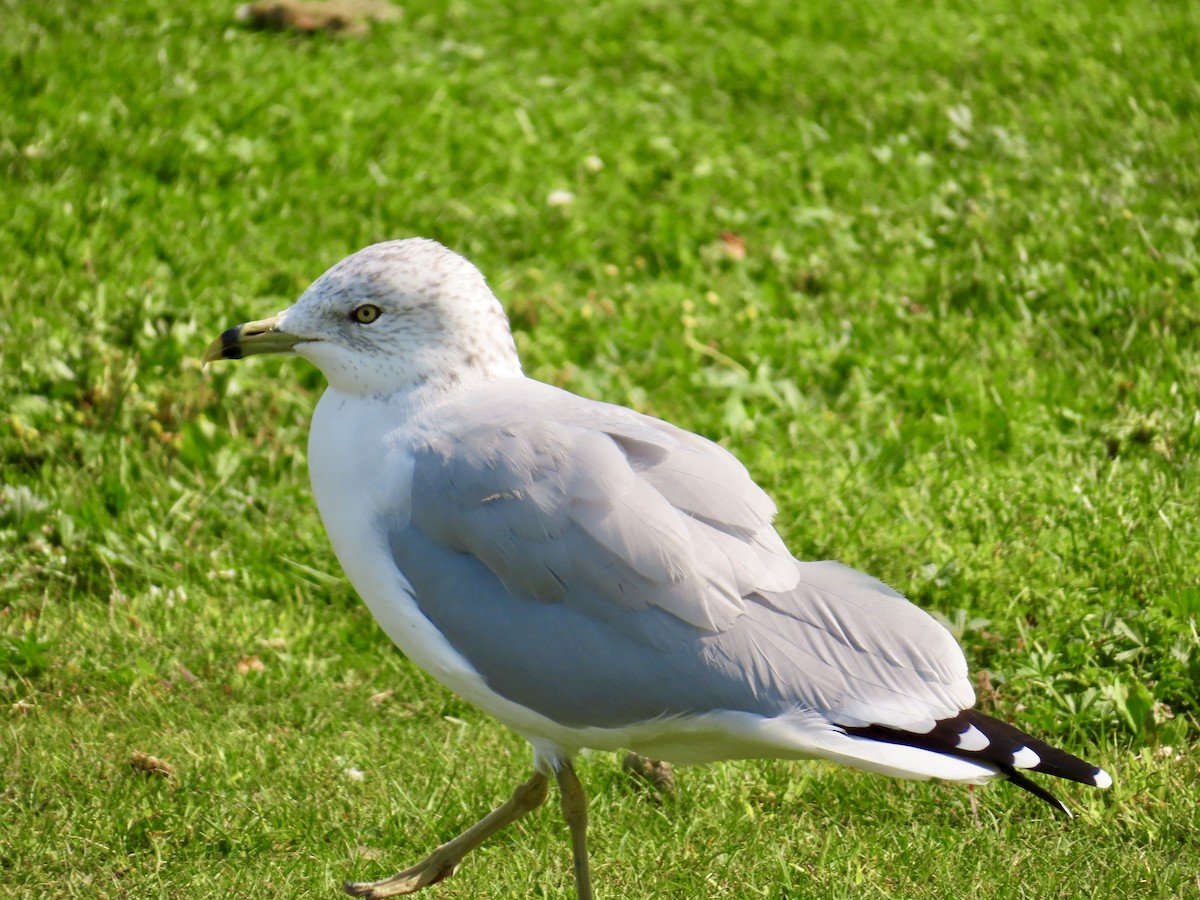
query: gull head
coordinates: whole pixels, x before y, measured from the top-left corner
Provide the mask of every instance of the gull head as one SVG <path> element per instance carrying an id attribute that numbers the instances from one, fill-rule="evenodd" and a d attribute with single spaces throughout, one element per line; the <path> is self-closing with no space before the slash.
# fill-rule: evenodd
<path id="1" fill-rule="evenodd" d="M 415 238 L 374 244 L 340 261 L 315 281 L 292 306 L 270 318 L 231 327 L 206 349 L 203 362 L 266 353 L 298 354 L 319 367 L 335 391 L 355 395 L 390 395 L 423 387 L 449 392 L 499 378 L 520 376 L 521 369 L 505 312 L 477 268 L 467 260 L 433 240 Z"/>

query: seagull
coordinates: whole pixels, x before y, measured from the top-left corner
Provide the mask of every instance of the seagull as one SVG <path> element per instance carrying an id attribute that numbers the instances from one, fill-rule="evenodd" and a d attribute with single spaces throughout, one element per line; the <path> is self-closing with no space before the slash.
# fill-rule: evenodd
<path id="1" fill-rule="evenodd" d="M 730 452 L 710 440 L 624 407 L 587 399 L 524 376 L 504 309 L 475 265 L 435 241 L 415 238 L 372 244 L 331 267 L 289 308 L 271 318 L 230 327 L 205 350 L 204 362 L 268 353 L 295 354 L 318 366 L 329 383 L 312 416 L 308 461 L 317 506 L 340 565 L 384 631 L 412 661 L 456 693 L 527 738 L 533 749 L 533 772 L 501 806 L 417 864 L 381 881 L 345 884 L 350 895 L 375 898 L 411 893 L 449 877 L 472 848 L 545 802 L 553 775 L 571 838 L 577 895 L 591 900 L 585 792 L 571 763 L 583 749 L 626 750 L 684 765 L 740 758 L 826 759 L 889 776 L 979 784 L 1002 778 L 1071 813 L 1027 771 L 1105 788 L 1113 782 L 1105 771 L 978 710 L 963 651 L 943 626 L 886 584 L 836 561 L 797 561 L 772 527 L 777 507 Z"/>

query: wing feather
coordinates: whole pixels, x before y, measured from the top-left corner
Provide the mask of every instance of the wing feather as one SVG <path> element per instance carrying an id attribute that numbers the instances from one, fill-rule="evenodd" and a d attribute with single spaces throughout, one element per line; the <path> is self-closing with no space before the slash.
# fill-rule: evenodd
<path id="1" fill-rule="evenodd" d="M 651 716 L 708 711 L 715 704 L 774 716 L 790 710 L 817 711 L 833 723 L 849 727 L 877 725 L 920 732 L 974 703 L 962 653 L 946 629 L 886 585 L 835 562 L 796 562 L 770 524 L 776 508 L 731 455 L 712 442 L 623 408 L 590 401 L 526 380 L 438 407 L 436 420 L 417 432 L 407 449 L 414 459 L 412 517 L 391 542 L 398 563 L 422 593 L 422 608 L 496 686 L 515 699 L 564 722 L 580 715 L 580 691 L 587 692 L 587 721 L 617 725 Z M 474 557 L 483 567 L 465 566 L 447 581 L 447 550 Z M 444 588 L 460 577 L 474 595 L 449 597 Z M 663 676 L 650 686 L 640 673 L 656 668 Z M 531 627 L 552 629 L 529 646 Z"/>
<path id="2" fill-rule="evenodd" d="M 751 590 L 783 590 L 797 582 L 793 562 L 770 523 L 776 508 L 735 459 L 718 445 L 627 409 L 586 400 L 540 385 L 501 404 L 487 402 L 486 390 L 444 410 L 415 446 L 414 522 L 434 539 L 479 558 L 511 588 L 547 602 L 579 603 L 609 622 L 620 612 L 658 608 L 703 631 L 718 632 L 744 613 L 743 597 Z M 571 589 L 576 584 L 585 590 L 577 597 Z"/>

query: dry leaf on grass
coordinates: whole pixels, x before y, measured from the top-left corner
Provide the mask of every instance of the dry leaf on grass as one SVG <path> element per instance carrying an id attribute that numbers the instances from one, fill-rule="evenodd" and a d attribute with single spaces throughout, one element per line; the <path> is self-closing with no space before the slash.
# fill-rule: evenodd
<path id="1" fill-rule="evenodd" d="M 267 30 L 282 31 L 289 30 L 311 35 L 320 31 L 343 32 L 359 35 L 367 32 L 369 23 L 395 20 L 401 16 L 401 9 L 385 0 L 326 0 L 322 2 L 304 2 L 300 0 L 261 0 L 239 6 L 235 12 L 235 18 L 250 27 Z"/>
<path id="2" fill-rule="evenodd" d="M 725 253 L 729 258 L 735 261 L 741 261 L 745 259 L 747 255 L 747 247 L 745 239 L 736 233 L 729 231 L 723 231 L 720 235 L 720 239 Z"/>
<path id="3" fill-rule="evenodd" d="M 236 669 L 239 674 L 245 675 L 252 671 L 257 672 L 262 672 L 266 667 L 259 657 L 255 656 L 247 656 L 238 660 L 236 664 Z"/>
<path id="4" fill-rule="evenodd" d="M 131 767 L 138 772 L 169 778 L 173 776 L 173 768 L 165 761 L 140 751 L 132 751 L 130 761 Z"/>
<path id="5" fill-rule="evenodd" d="M 622 768 L 632 776 L 638 784 L 648 789 L 652 800 L 661 805 L 664 796 L 674 795 L 676 786 L 673 768 L 670 763 L 651 759 L 629 751 L 622 760 Z"/>

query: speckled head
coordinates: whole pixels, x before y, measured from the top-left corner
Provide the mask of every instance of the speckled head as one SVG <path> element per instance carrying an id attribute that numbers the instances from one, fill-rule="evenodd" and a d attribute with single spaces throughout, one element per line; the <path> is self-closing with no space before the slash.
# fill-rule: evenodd
<path id="1" fill-rule="evenodd" d="M 333 389 L 350 394 L 390 394 L 422 387 L 446 390 L 522 374 L 505 312 L 475 265 L 431 239 L 414 238 L 372 245 L 342 260 L 317 279 L 292 307 L 269 319 L 231 328 L 210 346 L 204 360 L 239 357 L 260 352 L 292 352 L 310 360 L 322 370 Z"/>

